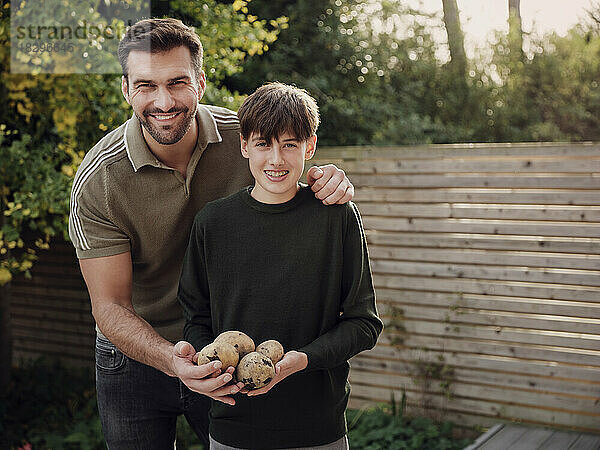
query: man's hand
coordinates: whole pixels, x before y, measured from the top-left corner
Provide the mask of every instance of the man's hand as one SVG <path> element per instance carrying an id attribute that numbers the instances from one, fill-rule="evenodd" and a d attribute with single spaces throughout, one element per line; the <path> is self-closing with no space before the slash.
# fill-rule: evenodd
<path id="1" fill-rule="evenodd" d="M 241 393 L 247 393 L 248 396 L 254 396 L 264 394 L 285 378 L 292 374 L 302 370 L 308 366 L 308 358 L 305 353 L 294 351 L 289 351 L 284 356 L 275 366 L 276 375 L 268 385 L 258 389 L 249 391 L 245 389 Z"/>
<path id="2" fill-rule="evenodd" d="M 319 199 L 326 205 L 337 204 L 344 204 L 353 199 L 354 193 L 354 187 L 346 176 L 344 171 L 331 164 L 323 166 L 314 166 L 309 169 L 306 176 L 307 181 L 315 195 Z"/>
<path id="3" fill-rule="evenodd" d="M 194 364 L 194 360 L 196 353 L 192 345 L 184 341 L 180 341 L 174 346 L 173 357 L 173 366 L 176 376 L 191 390 L 207 396 L 215 400 L 231 405 L 235 405 L 235 401 L 230 395 L 236 394 L 243 387 L 243 383 L 227 385 L 233 377 L 232 373 L 234 369 L 230 367 L 222 374 L 220 361 L 212 362 L 198 366 Z"/>

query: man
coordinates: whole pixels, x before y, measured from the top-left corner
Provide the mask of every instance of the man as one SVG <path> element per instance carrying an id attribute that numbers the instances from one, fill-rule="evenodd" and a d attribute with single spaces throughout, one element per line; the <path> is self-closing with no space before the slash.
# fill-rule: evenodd
<path id="1" fill-rule="evenodd" d="M 253 180 L 240 152 L 239 125 L 236 114 L 224 108 L 198 104 L 207 85 L 202 68 L 202 46 L 196 34 L 179 21 L 172 19 L 152 19 L 139 22 L 130 28 L 119 45 L 119 59 L 123 68 L 122 87 L 123 95 L 134 111 L 132 118 L 98 142 L 86 156 L 73 183 L 69 230 L 91 298 L 92 310 L 97 326 L 96 357 L 98 402 L 104 434 L 110 449 L 171 449 L 175 438 L 175 423 L 178 415 L 184 414 L 197 434 L 206 442 L 209 398 L 230 404 L 239 387 L 228 385 L 232 373 L 222 372 L 219 362 L 196 366 L 191 362 L 196 349 L 181 340 L 183 331 L 183 314 L 176 300 L 177 284 L 193 218 L 206 202 L 234 193 Z M 345 203 L 353 197 L 353 188 L 342 171 L 332 166 L 309 169 L 307 177 L 317 197 L 326 204 Z"/>

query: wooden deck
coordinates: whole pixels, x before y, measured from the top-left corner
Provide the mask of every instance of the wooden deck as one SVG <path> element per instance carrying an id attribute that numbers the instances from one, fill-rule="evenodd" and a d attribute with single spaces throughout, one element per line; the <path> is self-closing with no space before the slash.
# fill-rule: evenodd
<path id="1" fill-rule="evenodd" d="M 520 426 L 509 424 L 498 424 L 491 428 L 471 445 L 463 450 L 539 450 L 596 450 L 600 449 L 600 435 L 588 434 L 539 428 Z"/>

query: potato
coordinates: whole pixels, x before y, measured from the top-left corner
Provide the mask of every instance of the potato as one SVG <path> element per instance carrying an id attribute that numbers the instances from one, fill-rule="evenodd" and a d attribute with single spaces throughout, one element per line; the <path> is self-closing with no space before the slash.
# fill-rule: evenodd
<path id="1" fill-rule="evenodd" d="M 252 390 L 260 388 L 267 385 L 275 376 L 275 369 L 271 360 L 262 354 L 257 352 L 251 352 L 242 358 L 237 367 L 236 373 L 237 381 L 244 383 L 246 388 Z"/>
<path id="2" fill-rule="evenodd" d="M 275 340 L 269 340 L 260 344 L 256 349 L 256 351 L 266 356 L 275 364 L 283 358 L 284 352 L 283 346 L 279 342 Z"/>
<path id="3" fill-rule="evenodd" d="M 225 342 L 230 344 L 234 346 L 238 353 L 241 360 L 246 354 L 255 351 L 255 345 L 253 340 L 249 336 L 242 332 L 234 330 L 229 330 L 231 331 L 226 331 L 218 335 L 214 342 Z"/>
<path id="4" fill-rule="evenodd" d="M 222 369 L 224 370 L 228 367 L 236 367 L 238 363 L 239 359 L 238 353 L 234 347 L 226 342 L 214 342 L 204 347 L 198 354 L 198 366 L 213 361 L 220 360 L 222 364 Z"/>

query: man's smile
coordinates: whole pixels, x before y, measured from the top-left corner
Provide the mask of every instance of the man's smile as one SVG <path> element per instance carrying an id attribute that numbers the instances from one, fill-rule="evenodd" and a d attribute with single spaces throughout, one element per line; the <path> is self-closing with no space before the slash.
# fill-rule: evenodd
<path id="1" fill-rule="evenodd" d="M 147 115 L 157 120 L 158 121 L 168 121 L 172 119 L 181 114 L 182 111 L 179 111 L 179 112 L 167 114 L 163 113 L 148 113 Z"/>

